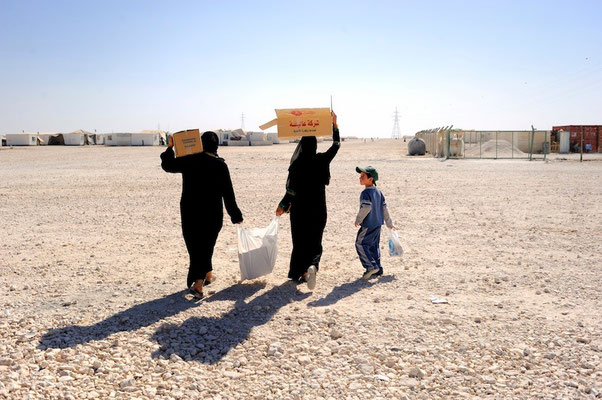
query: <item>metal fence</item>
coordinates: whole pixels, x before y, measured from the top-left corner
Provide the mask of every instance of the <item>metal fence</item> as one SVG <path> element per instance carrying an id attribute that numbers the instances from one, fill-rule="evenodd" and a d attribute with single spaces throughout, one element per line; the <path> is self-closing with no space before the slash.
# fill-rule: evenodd
<path id="1" fill-rule="evenodd" d="M 416 136 L 425 140 L 427 152 L 436 157 L 455 159 L 545 159 L 550 150 L 550 131 L 537 131 L 533 129 L 529 131 L 484 131 L 454 130 L 450 127 L 418 132 Z"/>

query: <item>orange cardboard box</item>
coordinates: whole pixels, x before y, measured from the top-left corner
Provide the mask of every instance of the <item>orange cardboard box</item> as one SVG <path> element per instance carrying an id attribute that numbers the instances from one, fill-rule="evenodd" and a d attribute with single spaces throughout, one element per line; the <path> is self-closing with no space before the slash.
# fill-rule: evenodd
<path id="1" fill-rule="evenodd" d="M 174 145 L 176 158 L 198 153 L 201 153 L 203 150 L 199 129 L 192 129 L 174 133 L 173 136 Z"/>
<path id="2" fill-rule="evenodd" d="M 300 108 L 296 109 L 276 109 L 277 118 L 259 127 L 264 130 L 277 124 L 278 137 L 282 139 L 292 139 L 299 138 L 303 136 L 332 136 L 332 127 L 331 112 L 329 108 Z"/>

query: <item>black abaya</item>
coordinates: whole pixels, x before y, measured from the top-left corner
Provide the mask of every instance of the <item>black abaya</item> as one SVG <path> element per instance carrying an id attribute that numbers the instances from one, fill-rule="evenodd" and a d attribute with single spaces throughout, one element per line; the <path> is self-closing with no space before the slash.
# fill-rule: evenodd
<path id="1" fill-rule="evenodd" d="M 195 281 L 204 279 L 207 273 L 212 270 L 212 257 L 215 244 L 223 222 L 223 203 L 233 223 L 243 222 L 242 214 L 237 205 L 228 168 L 224 160 L 215 154 L 217 150 L 216 136 L 209 135 L 212 142 L 206 142 L 206 132 L 202 138 L 206 152 L 175 158 L 173 149 L 169 148 L 161 155 L 162 167 L 166 172 L 183 174 L 183 185 L 180 205 L 182 232 L 190 258 L 189 270 L 187 280 L 187 287 L 191 286 Z M 206 150 L 212 150 L 211 154 Z"/>
<path id="2" fill-rule="evenodd" d="M 322 238 L 327 219 L 327 213 L 325 187 L 330 181 L 329 165 L 337 153 L 340 146 L 338 129 L 333 129 L 333 145 L 325 152 L 316 154 L 317 142 L 315 137 L 303 137 L 300 142 L 291 160 L 287 182 L 287 192 L 280 204 L 284 211 L 290 211 L 292 241 L 293 245 L 288 276 L 291 280 L 298 280 L 312 264 L 318 269 L 322 253 Z"/>

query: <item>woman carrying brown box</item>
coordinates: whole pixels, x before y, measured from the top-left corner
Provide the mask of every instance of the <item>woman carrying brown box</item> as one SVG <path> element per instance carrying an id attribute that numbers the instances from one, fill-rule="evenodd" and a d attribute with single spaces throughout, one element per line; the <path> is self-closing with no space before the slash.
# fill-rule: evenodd
<path id="1" fill-rule="evenodd" d="M 181 173 L 183 181 L 182 194 L 180 203 L 182 232 L 190 258 L 187 286 L 192 294 L 198 298 L 203 298 L 203 286 L 212 282 L 215 278 L 212 272 L 212 256 L 218 235 L 222 227 L 223 215 L 223 209 L 222 200 L 233 224 L 242 223 L 243 219 L 242 214 L 236 203 L 233 187 L 228 168 L 224 160 L 217 155 L 219 140 L 215 132 L 207 131 L 201 137 L 204 152 L 176 158 L 173 149 L 173 137 L 169 137 L 169 144 L 167 150 L 161 154 L 161 165 L 164 171 L 171 173 Z"/>

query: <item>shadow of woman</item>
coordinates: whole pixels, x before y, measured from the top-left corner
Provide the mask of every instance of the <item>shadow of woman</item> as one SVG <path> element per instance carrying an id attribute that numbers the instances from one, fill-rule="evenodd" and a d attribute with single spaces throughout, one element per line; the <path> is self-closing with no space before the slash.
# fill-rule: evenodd
<path id="1" fill-rule="evenodd" d="M 396 280 L 395 276 L 389 275 L 380 277 L 377 281 L 365 281 L 361 279 L 342 284 L 336 287 L 325 297 L 308 303 L 308 306 L 315 307 L 322 307 L 334 304 L 343 298 L 350 296 L 363 289 L 372 286 L 377 283 L 388 283 Z"/>
<path id="2" fill-rule="evenodd" d="M 288 281 L 258 296 L 246 304 L 238 295 L 234 298 L 236 302 L 233 309 L 219 317 L 196 317 L 190 318 L 180 325 L 172 324 L 165 324 L 157 329 L 152 337 L 161 347 L 151 355 L 156 358 L 169 358 L 173 353 L 188 361 L 198 361 L 208 364 L 214 364 L 221 360 L 232 348 L 248 339 L 252 328 L 266 324 L 283 307 L 292 302 L 302 300 L 308 297 L 310 293 L 300 293 L 293 282 Z M 224 300 L 228 298 L 227 288 L 220 297 L 212 296 L 206 301 Z"/>
<path id="3" fill-rule="evenodd" d="M 90 342 L 104 339 L 117 332 L 132 331 L 151 325 L 165 318 L 175 315 L 192 307 L 196 307 L 210 299 L 219 300 L 223 291 L 218 292 L 213 296 L 201 301 L 191 301 L 185 297 L 187 290 L 173 293 L 162 298 L 139 304 L 116 314 L 91 326 L 85 326 L 73 325 L 49 330 L 40 340 L 38 349 L 56 348 L 63 349 Z M 243 299 L 252 295 L 263 288 L 266 284 L 241 284 L 224 289 L 230 293 L 226 296 L 235 296 L 239 299 Z"/>

